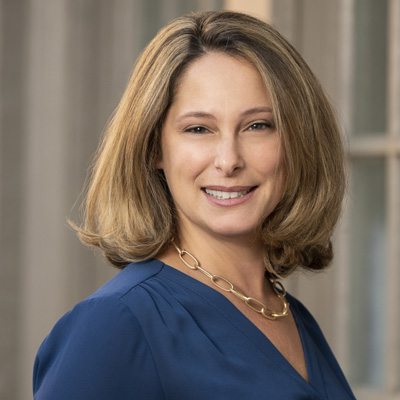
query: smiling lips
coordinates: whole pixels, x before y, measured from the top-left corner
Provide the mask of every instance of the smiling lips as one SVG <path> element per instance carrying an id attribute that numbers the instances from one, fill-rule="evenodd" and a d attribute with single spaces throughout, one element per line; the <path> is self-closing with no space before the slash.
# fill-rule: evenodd
<path id="1" fill-rule="evenodd" d="M 230 189 L 226 190 L 217 190 L 206 188 L 204 188 L 205 193 L 215 198 L 220 200 L 233 199 L 240 198 L 244 196 L 250 192 L 254 187 L 253 187 L 243 190 L 239 190 L 235 188 Z"/>

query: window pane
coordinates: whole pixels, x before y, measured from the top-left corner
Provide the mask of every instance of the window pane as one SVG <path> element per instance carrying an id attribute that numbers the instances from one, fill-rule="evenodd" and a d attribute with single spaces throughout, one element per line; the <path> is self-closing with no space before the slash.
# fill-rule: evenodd
<path id="1" fill-rule="evenodd" d="M 355 4 L 355 8 L 354 79 L 354 111 L 353 130 L 355 136 L 377 135 L 385 133 L 386 127 L 386 101 L 387 59 L 387 0 L 356 0 Z"/>
<path id="2" fill-rule="evenodd" d="M 353 167 L 351 194 L 350 251 L 351 301 L 350 342 L 351 382 L 358 384 L 369 384 L 379 388 L 383 383 L 383 374 L 384 324 L 385 320 L 384 279 L 386 261 L 385 254 L 386 237 L 385 222 L 385 164 L 383 159 L 361 159 L 354 159 Z"/>

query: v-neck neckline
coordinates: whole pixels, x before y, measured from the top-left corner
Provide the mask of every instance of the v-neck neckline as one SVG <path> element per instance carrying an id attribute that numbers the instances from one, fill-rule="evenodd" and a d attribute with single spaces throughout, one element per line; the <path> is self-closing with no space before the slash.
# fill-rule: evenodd
<path id="1" fill-rule="evenodd" d="M 307 382 L 260 329 L 249 319 L 225 296 L 213 288 L 194 278 L 159 260 L 154 260 L 164 265 L 160 274 L 197 294 L 210 305 L 215 308 L 230 321 L 235 328 L 243 333 L 267 358 L 304 388 L 313 392 L 313 394 L 327 399 L 325 388 L 315 386 L 315 383 L 322 382 L 322 374 L 315 356 L 310 348 L 311 345 L 309 336 L 298 314 L 298 310 L 295 303 L 291 304 L 291 309 L 299 334 L 304 354 L 309 382 Z M 294 300 L 292 296 L 287 296 Z M 324 393 L 319 392 L 323 390 Z"/>

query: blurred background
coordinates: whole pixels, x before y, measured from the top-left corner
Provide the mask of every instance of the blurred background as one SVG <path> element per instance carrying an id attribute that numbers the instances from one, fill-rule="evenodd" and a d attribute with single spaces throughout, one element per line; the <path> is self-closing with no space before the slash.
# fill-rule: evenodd
<path id="1" fill-rule="evenodd" d="M 248 12 L 273 24 L 297 47 L 320 78 L 338 113 L 346 143 L 348 158 L 349 186 L 345 210 L 335 237 L 336 258 L 333 267 L 322 274 L 293 277 L 287 284 L 291 292 L 307 305 L 321 325 L 358 398 L 363 399 L 400 399 L 400 97 L 400 0 L 47 0 L 0 0 L 0 395 L 1 400 L 21 400 L 31 398 L 31 375 L 35 354 L 41 342 L 57 320 L 77 302 L 85 298 L 115 274 L 116 270 L 106 265 L 99 254 L 82 246 L 66 222 L 67 217 L 77 218 L 87 168 L 109 118 L 121 97 L 136 58 L 158 29 L 175 17 L 194 10 L 230 9 Z"/>

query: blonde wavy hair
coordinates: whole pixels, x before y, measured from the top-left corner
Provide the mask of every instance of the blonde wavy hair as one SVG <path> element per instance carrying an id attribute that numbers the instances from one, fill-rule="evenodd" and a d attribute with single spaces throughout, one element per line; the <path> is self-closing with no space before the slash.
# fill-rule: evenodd
<path id="1" fill-rule="evenodd" d="M 281 200 L 273 212 L 262 221 L 255 231 L 255 239 L 263 244 L 265 262 L 270 272 L 280 276 L 286 276 L 298 267 L 314 270 L 322 269 L 329 264 L 333 256 L 331 241 L 332 233 L 340 213 L 345 184 L 341 136 L 331 106 L 318 81 L 298 52 L 269 24 L 245 14 L 226 11 L 190 13 L 173 21 L 161 30 L 146 48 L 137 62 L 126 90 L 106 130 L 104 138 L 96 154 L 84 206 L 84 221 L 82 226 L 74 226 L 83 243 L 100 247 L 111 264 L 121 268 L 133 261 L 142 261 L 155 256 L 168 246 L 177 229 L 175 207 L 162 171 L 155 168 L 156 157 L 161 153 L 160 138 L 163 120 L 173 99 L 179 77 L 188 65 L 209 52 L 220 52 L 244 59 L 257 68 L 270 95 L 276 126 L 282 141 L 286 174 L 285 188 Z"/>

